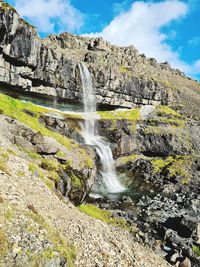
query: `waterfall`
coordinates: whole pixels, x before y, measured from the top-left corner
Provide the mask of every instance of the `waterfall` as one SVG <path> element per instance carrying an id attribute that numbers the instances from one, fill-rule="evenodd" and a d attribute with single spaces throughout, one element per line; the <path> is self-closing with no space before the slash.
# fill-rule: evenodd
<path id="1" fill-rule="evenodd" d="M 101 175 L 102 179 L 102 183 L 108 193 L 118 193 L 124 191 L 125 189 L 121 184 L 116 174 L 112 152 L 109 144 L 100 136 L 98 134 L 95 126 L 99 118 L 98 114 L 96 112 L 96 101 L 94 92 L 93 87 L 92 77 L 89 71 L 85 65 L 79 62 L 79 68 L 81 77 L 83 93 L 84 112 L 85 124 L 83 131 L 83 136 L 86 144 L 94 146 L 97 153 L 100 159 L 102 167 Z"/>

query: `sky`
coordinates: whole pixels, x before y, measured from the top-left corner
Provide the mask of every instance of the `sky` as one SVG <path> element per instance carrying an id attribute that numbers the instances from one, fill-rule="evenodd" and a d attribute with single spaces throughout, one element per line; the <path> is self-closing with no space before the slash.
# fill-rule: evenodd
<path id="1" fill-rule="evenodd" d="M 17 10 L 20 15 L 32 24 L 36 26 L 41 37 L 44 37 L 51 33 L 55 33 L 68 32 L 76 34 L 91 36 L 100 36 L 114 44 L 125 46 L 134 45 L 142 55 L 143 52 L 147 57 L 154 57 L 160 62 L 168 61 L 172 67 L 178 68 L 195 79 L 200 80 L 200 0 L 155 0 L 148 1 L 144 0 L 140 1 L 126 0 L 101 0 L 97 1 L 91 0 L 13 0 L 7 0 L 7 2 L 13 5 Z"/>

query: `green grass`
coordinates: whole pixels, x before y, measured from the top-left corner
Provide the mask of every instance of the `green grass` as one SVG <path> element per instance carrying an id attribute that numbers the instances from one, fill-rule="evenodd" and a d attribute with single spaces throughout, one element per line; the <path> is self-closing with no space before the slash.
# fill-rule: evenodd
<path id="1" fill-rule="evenodd" d="M 158 106 L 155 108 L 157 115 L 157 116 L 153 118 L 150 118 L 146 120 L 147 124 L 156 127 L 158 127 L 158 123 L 166 124 L 167 125 L 171 126 L 171 128 L 183 128 L 185 125 L 185 121 L 181 115 L 169 107 L 167 106 Z"/>
<path id="2" fill-rule="evenodd" d="M 9 152 L 2 148 L 0 148 L 0 158 L 1 156 L 4 160 L 8 160 L 9 158 Z"/>
<path id="3" fill-rule="evenodd" d="M 70 113 L 64 112 L 66 113 L 62 113 L 63 117 L 67 119 L 71 119 L 84 120 L 84 118 L 82 114 L 80 113 Z"/>
<path id="4" fill-rule="evenodd" d="M 154 173 L 159 173 L 164 169 L 166 169 L 168 172 L 170 178 L 173 178 L 179 176 L 181 177 L 181 181 L 182 185 L 187 185 L 189 182 L 191 178 L 191 175 L 188 169 L 189 169 L 192 161 L 190 156 L 180 156 L 172 157 L 170 156 L 164 159 L 155 159 L 151 160 L 151 162 L 154 168 Z"/>
<path id="5" fill-rule="evenodd" d="M 164 117 L 160 117 L 158 118 L 154 118 L 148 119 L 146 120 L 147 124 L 153 126 L 153 127 L 157 127 L 158 123 L 160 124 L 160 123 L 168 125 L 172 127 L 184 128 L 183 127 L 185 126 L 185 122 L 184 120 L 176 119 L 172 119 Z"/>
<path id="6" fill-rule="evenodd" d="M 133 161 L 139 158 L 141 156 L 133 154 L 132 155 L 121 157 L 118 159 L 118 163 L 121 164 L 126 164 L 131 161 Z"/>
<path id="7" fill-rule="evenodd" d="M 122 66 L 119 66 L 119 72 L 124 74 L 128 74 L 128 76 L 131 76 L 132 74 L 131 70 L 125 66 L 124 65 L 120 65 Z"/>
<path id="8" fill-rule="evenodd" d="M 99 114 L 101 119 L 104 120 L 124 120 L 135 121 L 139 121 L 140 119 L 140 109 L 138 108 L 134 109 L 130 109 L 130 110 L 123 109 L 125 110 L 106 111 L 99 111 L 98 114 Z"/>
<path id="9" fill-rule="evenodd" d="M 56 154 L 57 157 L 66 157 L 66 154 L 62 151 L 58 151 Z"/>
<path id="10" fill-rule="evenodd" d="M 173 90 L 176 90 L 176 88 L 172 83 L 167 80 L 166 80 L 162 81 L 162 82 L 164 86 Z"/>
<path id="11" fill-rule="evenodd" d="M 200 256 L 200 246 L 198 245 L 193 245 L 193 248 L 192 246 L 193 251 L 196 255 Z"/>
<path id="12" fill-rule="evenodd" d="M 54 191 L 55 186 L 54 182 L 58 181 L 59 178 L 57 173 L 56 172 L 52 172 L 50 171 L 45 174 L 43 170 L 39 168 L 39 166 L 37 164 L 30 162 L 28 166 L 29 171 L 34 175 L 38 176 L 46 185 L 51 191 Z"/>
<path id="13" fill-rule="evenodd" d="M 0 158 L 0 170 L 8 174 L 9 174 L 9 173 L 6 160 L 2 158 Z"/>
<path id="14" fill-rule="evenodd" d="M 32 173 L 33 173 L 38 170 L 39 167 L 37 167 L 39 166 L 34 163 L 32 162 L 31 161 L 28 165 L 28 170 Z"/>
<path id="15" fill-rule="evenodd" d="M 8 250 L 8 240 L 6 235 L 3 229 L 1 227 L 0 230 L 0 256 L 2 256 L 6 254 Z"/>
<path id="16" fill-rule="evenodd" d="M 84 187 L 83 186 L 79 177 L 78 177 L 72 173 L 70 176 L 72 180 L 72 183 L 73 187 L 80 188 Z"/>
<path id="17" fill-rule="evenodd" d="M 17 174 L 18 177 L 24 177 L 25 176 L 25 172 L 23 171 L 18 171 Z"/>
<path id="18" fill-rule="evenodd" d="M 131 123 L 131 127 L 130 128 L 131 132 L 135 133 L 136 129 L 136 124 L 140 119 L 140 109 L 138 108 L 134 109 L 127 110 L 127 109 L 122 110 L 106 111 L 99 111 L 98 114 L 102 120 L 109 120 L 112 122 L 111 129 L 114 130 L 118 128 L 118 121 L 120 121 L 125 120 L 130 122 Z"/>
<path id="19" fill-rule="evenodd" d="M 157 106 L 156 109 L 158 116 L 167 116 L 167 117 L 172 119 L 175 118 L 181 118 L 181 115 L 179 113 L 172 109 L 168 106 Z"/>
<path id="20" fill-rule="evenodd" d="M 0 107 L 4 114 L 21 122 L 38 132 L 45 136 L 52 137 L 67 148 L 68 150 L 72 151 L 72 150 L 77 152 L 77 156 L 84 159 L 84 163 L 86 167 L 91 168 L 93 168 L 94 164 L 92 160 L 83 148 L 82 148 L 76 143 L 66 137 L 63 136 L 55 132 L 53 132 L 48 129 L 38 121 L 38 119 L 42 114 L 50 112 L 49 111 L 49 110 L 45 108 L 37 106 L 29 102 L 23 102 L 12 98 L 6 95 L 2 94 L 0 94 Z M 23 112 L 24 109 L 29 110 L 37 114 L 36 115 L 35 117 L 32 117 L 27 114 Z"/>
<path id="21" fill-rule="evenodd" d="M 173 177 L 178 176 L 182 177 L 182 180 L 183 184 L 187 184 L 191 178 L 191 174 L 189 173 L 188 168 L 190 167 L 191 163 L 191 157 L 189 156 L 177 156 L 173 162 L 170 165 L 168 169 L 170 173 L 170 177 Z"/>
<path id="22" fill-rule="evenodd" d="M 49 171 L 51 171 L 58 172 L 60 167 L 60 163 L 56 160 L 50 159 L 42 159 L 41 167 L 46 170 Z"/>
<path id="23" fill-rule="evenodd" d="M 23 151 L 26 152 L 29 156 L 30 157 L 33 159 L 38 160 L 42 160 L 43 159 L 42 156 L 37 153 L 33 151 Z"/>
<path id="24" fill-rule="evenodd" d="M 115 226 L 131 232 L 133 231 L 134 233 L 134 229 L 129 225 L 125 219 L 117 218 L 112 217 L 112 213 L 106 210 L 103 210 L 94 205 L 90 204 L 83 204 L 78 207 L 80 211 L 81 211 L 93 218 L 100 220 L 104 222 Z"/>
<path id="25" fill-rule="evenodd" d="M 158 159 L 154 159 L 150 162 L 153 164 L 155 174 L 156 173 L 160 173 L 163 169 L 174 161 L 173 157 L 169 156 L 171 157 L 168 157 L 164 159 L 162 158 Z"/>
<path id="26" fill-rule="evenodd" d="M 48 178 L 55 183 L 57 183 L 58 182 L 60 178 L 57 172 L 55 171 L 49 171 L 47 175 Z"/>
<path id="27" fill-rule="evenodd" d="M 15 212 L 9 205 L 6 210 L 4 215 L 7 220 L 10 221 L 15 217 Z"/>

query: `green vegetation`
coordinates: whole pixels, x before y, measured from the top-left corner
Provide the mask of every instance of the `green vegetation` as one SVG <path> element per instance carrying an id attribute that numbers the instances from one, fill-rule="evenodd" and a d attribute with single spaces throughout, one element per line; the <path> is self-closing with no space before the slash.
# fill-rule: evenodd
<path id="1" fill-rule="evenodd" d="M 172 135 L 176 134 L 175 129 L 166 127 L 153 126 L 149 125 L 146 128 L 145 126 L 144 133 L 145 134 L 147 135 L 151 134 L 149 135 L 155 134 L 153 135 L 158 135 L 162 136 L 163 135 L 172 134 Z"/>
<path id="2" fill-rule="evenodd" d="M 80 179 L 78 178 L 80 177 L 75 176 L 77 175 L 71 174 L 70 176 L 72 180 L 72 183 L 73 187 L 82 188 L 82 184 Z"/>
<path id="3" fill-rule="evenodd" d="M 8 250 L 8 240 L 6 235 L 3 229 L 1 227 L 0 230 L 0 256 L 2 256 L 6 254 Z"/>
<path id="4" fill-rule="evenodd" d="M 9 206 L 8 206 L 4 214 L 4 217 L 9 221 L 10 221 L 14 218 L 15 214 L 14 210 Z"/>
<path id="5" fill-rule="evenodd" d="M 57 157 L 61 157 L 62 159 L 62 157 L 66 157 L 66 154 L 62 151 L 58 151 L 56 154 Z"/>
<path id="6" fill-rule="evenodd" d="M 170 178 L 173 178 L 178 176 L 181 177 L 181 182 L 183 185 L 187 185 L 189 182 L 191 178 L 191 174 L 189 173 L 188 168 L 190 168 L 191 162 L 191 157 L 189 156 L 180 156 L 172 157 L 170 156 L 164 159 L 155 159 L 151 160 L 151 162 L 154 168 L 154 173 L 159 173 L 163 170 L 167 171 Z"/>
<path id="7" fill-rule="evenodd" d="M 53 180 L 55 184 L 56 183 L 58 182 L 60 177 L 59 176 L 57 172 L 55 171 L 49 171 L 47 175 L 47 176 L 52 182 Z"/>
<path id="8" fill-rule="evenodd" d="M 167 106 L 157 106 L 155 110 L 156 110 L 157 114 L 157 117 L 147 119 L 146 122 L 148 126 L 144 129 L 144 133 L 147 134 L 165 135 L 168 134 L 177 135 L 177 129 L 181 129 L 184 128 L 186 122 L 181 115 L 169 107 Z M 163 124 L 167 126 L 170 126 L 168 127 L 163 127 L 162 123 Z"/>
<path id="9" fill-rule="evenodd" d="M 118 164 L 126 164 L 131 161 L 133 161 L 139 158 L 141 156 L 139 155 L 132 154 L 132 155 L 121 157 L 118 159 Z"/>
<path id="10" fill-rule="evenodd" d="M 27 152 L 30 158 L 37 160 L 42 160 L 42 156 L 37 153 L 33 151 L 24 151 Z"/>
<path id="11" fill-rule="evenodd" d="M 192 250 L 193 248 L 194 253 L 199 256 L 200 256 L 200 246 L 198 245 L 193 245 Z"/>
<path id="12" fill-rule="evenodd" d="M 46 159 L 42 159 L 41 167 L 46 170 L 48 171 L 52 171 L 57 172 L 59 171 L 60 165 L 58 161 L 56 160 L 50 159 L 44 158 Z"/>
<path id="13" fill-rule="evenodd" d="M 41 114 L 49 112 L 49 110 L 45 108 L 37 106 L 29 102 L 23 102 L 12 98 L 6 95 L 0 94 L 0 98 L 1 108 L 2 109 L 4 114 L 21 122 L 32 128 L 34 130 L 41 133 L 42 135 L 55 138 L 57 141 L 63 145 L 69 150 L 77 151 L 77 156 L 80 155 L 80 158 L 83 158 L 85 163 L 84 163 L 86 167 L 91 168 L 93 167 L 93 162 L 92 160 L 83 148 L 80 148 L 78 144 L 67 138 L 55 132 L 53 132 L 48 129 L 38 121 L 38 117 L 39 118 Z M 35 117 L 32 117 L 22 111 L 25 109 L 28 110 L 37 114 L 36 115 Z"/>
<path id="14" fill-rule="evenodd" d="M 127 67 L 123 65 L 122 65 L 120 66 L 119 67 L 119 72 L 121 73 L 128 74 L 128 76 L 131 76 L 132 73 L 130 69 Z"/>
<path id="15" fill-rule="evenodd" d="M 129 110 L 125 109 L 110 111 L 99 111 L 98 114 L 99 114 L 101 119 L 104 120 L 123 120 L 138 121 L 140 120 L 140 109 L 138 108 L 134 108 L 136 109 L 131 109 Z"/>
<path id="16" fill-rule="evenodd" d="M 8 174 L 9 173 L 8 171 L 7 162 L 9 158 L 9 155 L 5 149 L 1 148 L 0 149 L 0 170 Z"/>
<path id="17" fill-rule="evenodd" d="M 148 118 L 146 122 L 150 125 L 155 127 L 155 125 L 157 129 L 158 125 L 158 124 L 162 123 L 167 125 L 172 126 L 175 128 L 183 128 L 185 125 L 185 121 L 180 114 L 175 111 L 169 107 L 167 106 L 158 106 L 156 107 L 157 117 L 153 118 Z"/>
<path id="18" fill-rule="evenodd" d="M 18 177 L 24 177 L 25 176 L 25 172 L 23 171 L 18 171 L 17 174 Z"/>
<path id="19" fill-rule="evenodd" d="M 191 157 L 189 156 L 177 156 L 173 162 L 170 165 L 168 169 L 170 174 L 170 177 L 174 177 L 178 176 L 182 177 L 182 184 L 187 184 L 191 178 L 191 176 L 189 172 L 188 171 L 189 166 L 190 168 L 191 162 Z"/>
<path id="20" fill-rule="evenodd" d="M 138 108 L 134 108 L 136 109 L 131 109 L 129 110 L 125 109 L 110 111 L 99 111 L 98 114 L 102 120 L 110 120 L 112 124 L 111 127 L 112 130 L 114 130 L 118 128 L 118 122 L 121 121 L 125 120 L 130 122 L 131 124 L 131 128 L 132 132 L 135 132 L 136 128 L 136 124 L 140 119 L 140 109 Z"/>
<path id="21" fill-rule="evenodd" d="M 6 160 L 10 159 L 9 158 L 9 155 L 7 151 L 5 149 L 1 148 L 0 149 L 0 157 L 1 157 Z"/>
<path id="22" fill-rule="evenodd" d="M 83 120 L 84 118 L 82 114 L 80 113 L 70 113 L 64 112 L 66 113 L 62 113 L 63 117 L 66 119 L 70 119 L 71 118 L 72 119 Z"/>
<path id="23" fill-rule="evenodd" d="M 1 158 L 0 159 L 0 170 L 8 174 L 9 174 L 9 173 L 6 160 Z"/>
<path id="24" fill-rule="evenodd" d="M 173 118 L 181 118 L 181 115 L 172 109 L 168 106 L 157 106 L 156 109 L 158 116 L 165 116 L 172 119 Z"/>
<path id="25" fill-rule="evenodd" d="M 73 266 L 76 259 L 76 250 L 74 246 L 67 244 L 61 233 L 54 228 L 50 226 L 40 214 L 38 214 L 34 213 L 30 211 L 26 214 L 30 217 L 36 222 L 43 228 L 47 231 L 48 235 L 49 240 L 50 239 L 54 246 L 54 248 L 47 248 L 42 254 L 38 255 L 33 259 L 32 260 L 37 263 L 39 259 L 42 259 L 49 260 L 56 256 L 55 255 L 54 252 L 57 252 L 67 259 L 68 265 L 69 267 Z"/>
<path id="26" fill-rule="evenodd" d="M 159 118 L 149 119 L 146 120 L 147 124 L 152 126 L 157 127 L 158 123 L 161 124 L 161 123 L 164 124 L 171 126 L 175 128 L 177 127 L 179 128 L 183 128 L 185 125 L 185 121 L 178 119 L 172 119 L 160 117 Z"/>
<path id="27" fill-rule="evenodd" d="M 176 90 L 176 88 L 172 83 L 167 80 L 165 80 L 162 82 L 165 87 L 170 88 L 173 90 Z"/>
<path id="28" fill-rule="evenodd" d="M 124 219 L 116 218 L 112 217 L 112 213 L 106 210 L 103 210 L 94 205 L 90 204 L 83 204 L 79 206 L 79 210 L 90 216 L 94 218 L 102 221 L 106 223 L 111 224 L 117 227 L 127 230 L 131 232 L 134 232 L 134 229 L 130 226 L 128 224 L 126 220 Z"/>
<path id="29" fill-rule="evenodd" d="M 38 170 L 39 167 L 34 163 L 30 162 L 28 166 L 29 171 L 32 173 L 33 173 Z"/>
<path id="30" fill-rule="evenodd" d="M 164 158 L 166 159 L 161 158 L 157 159 L 153 159 L 151 162 L 153 165 L 155 174 L 156 173 L 160 173 L 163 169 L 174 161 L 173 157 L 169 156 L 171 157 Z"/>
<path id="31" fill-rule="evenodd" d="M 54 190 L 55 186 L 54 182 L 58 180 L 59 178 L 57 173 L 53 172 L 47 172 L 47 174 L 45 174 L 43 170 L 39 168 L 39 166 L 34 163 L 30 162 L 28 166 L 29 171 L 33 174 L 38 176 L 47 186 L 52 192 Z"/>

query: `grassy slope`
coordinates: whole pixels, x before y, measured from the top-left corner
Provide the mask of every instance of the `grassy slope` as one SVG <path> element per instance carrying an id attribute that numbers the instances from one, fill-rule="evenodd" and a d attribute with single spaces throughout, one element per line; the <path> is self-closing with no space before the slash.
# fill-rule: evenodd
<path id="1" fill-rule="evenodd" d="M 53 132 L 49 130 L 38 121 L 38 119 L 41 115 L 49 112 L 50 110 L 47 109 L 42 107 L 37 106 L 29 102 L 25 102 L 14 99 L 6 95 L 2 94 L 0 94 L 0 113 L 1 113 L 17 120 L 23 123 L 28 126 L 34 130 L 39 132 L 43 135 L 45 136 L 52 137 L 67 148 L 67 149 L 72 151 L 72 150 L 76 151 L 78 156 L 79 155 L 82 159 L 82 156 L 85 160 L 85 166 L 91 168 L 93 167 L 93 163 L 89 156 L 84 149 L 81 148 L 78 144 L 71 140 L 57 133 Z M 23 110 L 28 110 L 34 113 L 36 115 L 33 117 L 25 113 Z"/>

